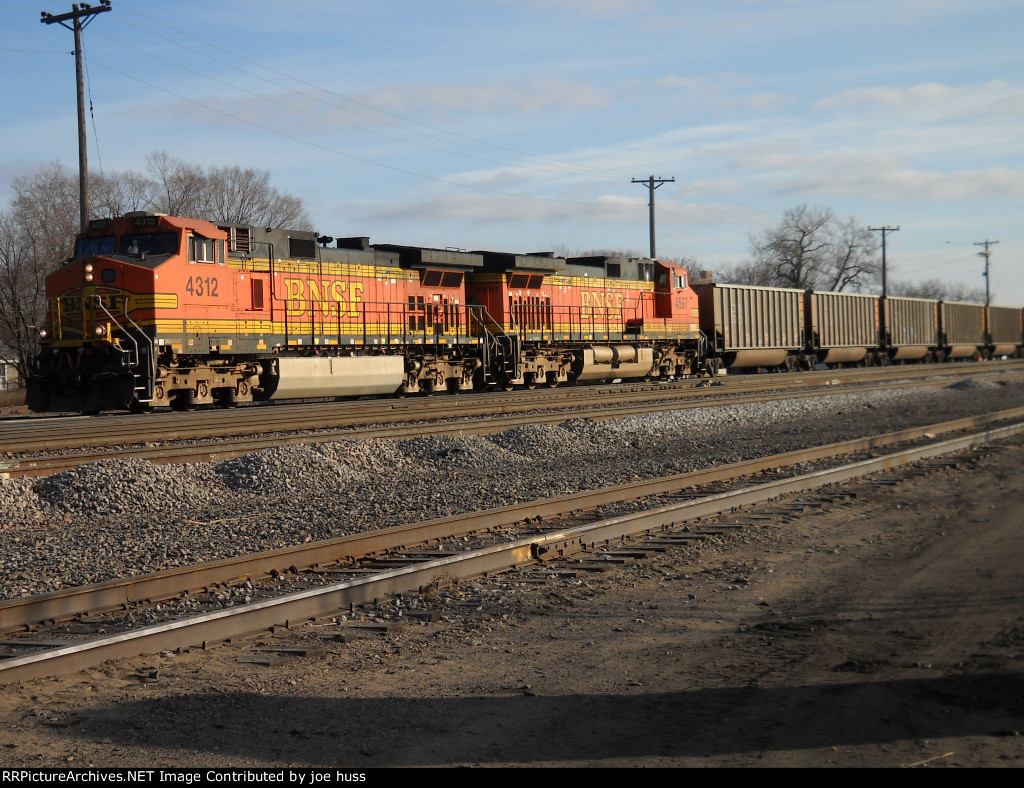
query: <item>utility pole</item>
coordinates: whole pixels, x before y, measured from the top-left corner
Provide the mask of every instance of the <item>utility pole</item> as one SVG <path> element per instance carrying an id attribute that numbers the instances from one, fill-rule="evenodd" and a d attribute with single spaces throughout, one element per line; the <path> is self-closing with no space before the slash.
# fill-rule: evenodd
<path id="1" fill-rule="evenodd" d="M 884 227 L 876 228 L 868 227 L 869 231 L 876 231 L 881 233 L 882 247 L 882 294 L 883 298 L 887 296 L 887 273 L 886 250 L 886 238 L 888 234 L 900 230 L 899 226 L 894 228 L 890 227 Z"/>
<path id="2" fill-rule="evenodd" d="M 985 269 L 983 274 L 986 284 L 986 297 L 985 304 L 987 308 L 990 303 L 989 272 L 989 260 L 990 254 L 989 247 L 1000 242 L 986 240 L 983 242 L 977 242 L 973 245 L 980 246 L 984 246 L 984 251 L 976 254 L 985 258 Z"/>
<path id="3" fill-rule="evenodd" d="M 638 184 L 644 184 L 648 186 L 650 195 L 649 204 L 649 223 L 650 245 L 650 256 L 653 260 L 656 256 L 655 231 L 655 189 L 665 183 L 670 183 L 675 182 L 675 178 L 665 179 L 656 179 L 653 175 L 646 179 L 633 179 L 631 183 Z"/>
<path id="4" fill-rule="evenodd" d="M 77 3 L 72 5 L 72 12 L 56 15 L 41 11 L 41 22 L 48 25 L 57 23 L 74 32 L 75 45 L 78 122 L 80 199 L 80 226 L 83 231 L 87 229 L 89 216 L 89 201 L 84 84 L 82 30 L 97 14 L 112 10 L 110 0 L 101 0 L 101 6 L 92 6 L 86 3 Z M 71 26 L 65 23 L 72 21 Z"/>

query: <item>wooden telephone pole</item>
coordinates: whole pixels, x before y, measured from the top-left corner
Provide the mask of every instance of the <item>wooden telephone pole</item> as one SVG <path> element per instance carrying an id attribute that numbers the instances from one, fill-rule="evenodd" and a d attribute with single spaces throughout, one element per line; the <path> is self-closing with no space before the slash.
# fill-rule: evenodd
<path id="1" fill-rule="evenodd" d="M 649 205 L 649 224 L 650 246 L 650 259 L 656 259 L 655 234 L 655 189 L 665 183 L 672 183 L 676 179 L 656 179 L 653 175 L 646 179 L 633 179 L 631 182 L 635 184 L 645 184 L 649 189 L 650 194 Z"/>
<path id="2" fill-rule="evenodd" d="M 92 6 L 86 3 L 77 3 L 72 5 L 72 12 L 56 15 L 41 11 L 41 22 L 45 24 L 59 24 L 74 32 L 75 48 L 78 119 L 79 169 L 80 191 L 80 226 L 83 231 L 87 229 L 89 217 L 89 198 L 84 83 L 82 37 L 82 30 L 97 14 L 112 10 L 110 0 L 101 0 L 100 6 Z"/>
<path id="3" fill-rule="evenodd" d="M 899 226 L 895 227 L 881 227 L 877 228 L 869 227 L 869 231 L 881 233 L 882 259 L 882 295 L 884 299 L 887 295 L 887 284 L 886 239 L 888 234 L 900 230 Z"/>
<path id="4" fill-rule="evenodd" d="M 985 267 L 983 275 L 985 279 L 986 295 L 985 303 L 986 307 L 990 305 L 989 264 L 990 250 L 990 246 L 1000 243 L 996 241 L 985 240 L 984 242 L 977 242 L 973 245 L 980 246 L 984 246 L 984 251 L 976 254 L 984 257 L 985 261 Z"/>

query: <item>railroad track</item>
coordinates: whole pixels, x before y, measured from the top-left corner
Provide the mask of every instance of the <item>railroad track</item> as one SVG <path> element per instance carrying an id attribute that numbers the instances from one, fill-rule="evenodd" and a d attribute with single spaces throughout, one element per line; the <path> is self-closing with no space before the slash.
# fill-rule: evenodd
<path id="1" fill-rule="evenodd" d="M 454 397 L 427 399 L 259 407 L 259 436 L 253 436 L 252 408 L 244 409 L 249 418 L 240 425 L 236 415 L 242 411 L 96 418 L 34 419 L 0 428 L 0 444 L 10 456 L 47 449 L 51 454 L 0 459 L 0 473 L 11 477 L 52 474 L 104 459 L 130 457 L 157 463 L 203 462 L 230 459 L 288 443 L 309 443 L 386 437 L 396 439 L 433 435 L 479 435 L 499 432 L 522 424 L 559 423 L 568 418 L 606 419 L 672 410 L 818 396 L 839 390 L 871 390 L 891 386 L 895 380 L 905 387 L 940 387 L 964 378 L 981 379 L 1024 372 L 1024 362 L 998 362 L 982 367 L 964 364 L 947 367 L 860 369 L 770 377 L 775 389 L 763 392 L 765 376 L 746 376 L 728 379 L 730 388 L 696 388 L 692 380 L 683 385 L 633 386 L 623 391 L 594 386 L 567 390 L 568 395 L 552 401 L 552 392 L 532 392 L 526 397 Z M 126 445 L 125 434 L 130 434 L 132 443 Z"/>
<path id="2" fill-rule="evenodd" d="M 1024 431 L 1024 408 L 786 454 L 714 469 L 397 528 L 257 555 L 0 603 L 0 630 L 32 629 L 39 622 L 77 619 L 100 610 L 131 610 L 140 603 L 173 598 L 185 593 L 268 576 L 294 575 L 315 567 L 320 584 L 307 590 L 98 637 L 76 644 L 22 636 L 5 642 L 14 653 L 0 663 L 0 684 L 78 670 L 105 660 L 197 645 L 209 645 L 267 630 L 331 616 L 367 601 L 416 591 L 442 577 L 468 577 L 570 559 L 580 553 L 602 553 L 604 562 L 623 553 L 606 549 L 638 534 L 648 535 L 649 549 L 700 536 L 683 528 L 695 519 L 968 449 Z M 922 445 L 837 466 L 717 492 L 694 496 L 693 490 L 813 462 L 822 462 L 911 440 Z M 559 519 L 623 501 L 649 499 L 653 496 L 676 497 L 640 507 L 640 511 L 602 519 L 585 518 L 577 524 Z M 492 536 L 475 544 L 460 543 L 459 549 L 438 549 L 446 541 L 489 532 Z M 973 434 L 939 441 L 936 436 L 972 428 Z M 35 650 L 39 644 L 51 646 L 39 653 L 17 653 Z"/>

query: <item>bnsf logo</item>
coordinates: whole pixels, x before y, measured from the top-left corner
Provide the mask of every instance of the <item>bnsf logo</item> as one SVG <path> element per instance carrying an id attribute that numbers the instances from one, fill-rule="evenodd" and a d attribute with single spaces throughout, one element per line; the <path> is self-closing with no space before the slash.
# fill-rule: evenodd
<path id="1" fill-rule="evenodd" d="M 103 309 L 115 316 L 123 314 L 125 302 L 125 294 L 119 293 L 98 293 L 94 296 L 84 297 L 79 295 L 61 296 L 59 300 L 60 313 L 63 318 L 75 320 L 80 320 L 84 317 L 92 317 L 97 313 L 103 314 Z M 97 295 L 103 308 L 102 310 L 97 303 Z"/>
<path id="2" fill-rule="evenodd" d="M 340 280 L 320 280 L 284 278 L 287 316 L 305 316 L 311 307 L 326 317 L 358 317 L 357 304 L 362 303 L 363 282 Z"/>
<path id="3" fill-rule="evenodd" d="M 581 314 L 582 318 L 601 315 L 607 315 L 609 310 L 622 310 L 626 295 L 620 292 L 588 291 L 580 291 Z"/>

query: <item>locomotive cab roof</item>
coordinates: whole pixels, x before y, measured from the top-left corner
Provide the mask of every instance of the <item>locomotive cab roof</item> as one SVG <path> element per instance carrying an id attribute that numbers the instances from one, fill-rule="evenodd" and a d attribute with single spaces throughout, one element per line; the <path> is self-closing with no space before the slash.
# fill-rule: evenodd
<path id="1" fill-rule="evenodd" d="M 224 231 L 208 221 L 183 217 L 173 217 L 162 213 L 142 211 L 133 211 L 118 217 L 94 219 L 89 222 L 88 228 L 77 236 L 75 250 L 70 262 L 85 257 L 95 256 L 145 267 L 154 268 L 173 255 L 180 253 L 182 236 L 189 233 L 216 240 L 226 240 L 226 235 Z"/>
<path id="2" fill-rule="evenodd" d="M 566 263 L 566 274 L 575 276 L 650 281 L 653 277 L 654 268 L 656 261 L 652 259 L 597 255 L 567 258 Z"/>

